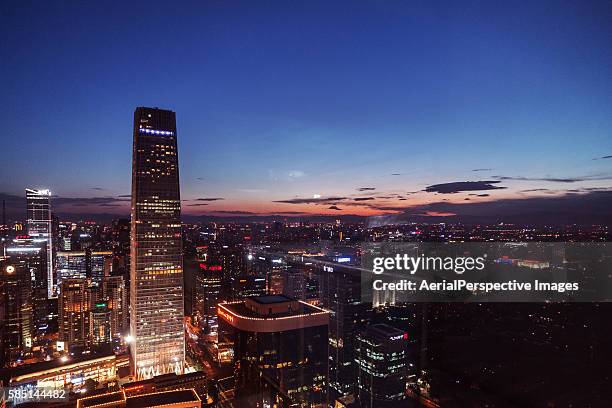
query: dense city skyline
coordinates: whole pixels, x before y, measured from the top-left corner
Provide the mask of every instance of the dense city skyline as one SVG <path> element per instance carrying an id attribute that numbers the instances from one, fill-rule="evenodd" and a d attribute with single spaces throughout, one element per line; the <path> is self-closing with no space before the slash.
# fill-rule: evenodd
<path id="1" fill-rule="evenodd" d="M 170 10 L 158 4 L 145 8 L 134 5 L 52 5 L 29 3 L 4 5 L 1 73 L 7 82 L 2 96 L 3 148 L 0 152 L 2 178 L 0 193 L 10 218 L 22 219 L 24 188 L 50 188 L 56 212 L 63 215 L 107 213 L 129 215 L 130 133 L 133 106 L 156 106 L 181 112 L 179 147 L 184 215 L 243 216 L 275 214 L 279 216 L 409 214 L 425 217 L 506 212 L 522 213 L 544 211 L 601 213 L 611 201 L 612 167 L 610 49 L 610 4 L 601 1 L 558 8 L 554 1 L 519 6 L 485 3 L 458 7 L 452 4 L 311 4 L 307 7 L 255 7 L 247 3 L 194 3 Z"/>
<path id="2" fill-rule="evenodd" d="M 133 3 L 27 2 L 0 5 L 2 136 L 0 155 L 0 401 L 0 408 L 25 405 L 55 408 L 292 408 L 607 407 L 611 405 L 612 313 L 612 1 L 574 2 L 338 2 L 154 1 Z"/>

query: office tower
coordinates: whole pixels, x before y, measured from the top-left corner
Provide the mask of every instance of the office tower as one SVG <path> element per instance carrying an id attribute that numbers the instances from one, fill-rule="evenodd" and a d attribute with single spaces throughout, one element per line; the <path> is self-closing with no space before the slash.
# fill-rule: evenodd
<path id="1" fill-rule="evenodd" d="M 284 276 L 284 272 L 287 266 L 282 259 L 270 259 L 271 265 L 267 276 L 268 280 L 268 292 L 271 294 L 280 294 L 284 293 L 284 283 L 285 281 Z"/>
<path id="2" fill-rule="evenodd" d="M 368 327 L 363 333 L 358 333 L 356 337 L 356 360 L 359 370 L 359 378 L 358 385 L 360 402 L 362 407 L 375 408 L 393 407 L 398 405 L 398 401 L 406 400 L 406 385 L 408 377 L 409 364 L 408 357 L 408 333 L 385 324 L 376 324 Z"/>
<path id="3" fill-rule="evenodd" d="M 103 296 L 110 310 L 110 328 L 111 338 L 114 340 L 119 340 L 122 336 L 126 334 L 127 328 L 127 318 L 128 314 L 127 301 L 127 293 L 123 276 L 107 276 L 103 278 L 102 287 Z"/>
<path id="4" fill-rule="evenodd" d="M 57 288 L 54 276 L 52 220 L 50 201 L 51 193 L 49 190 L 38 190 L 26 188 L 27 222 L 28 234 L 32 238 L 46 242 L 47 270 L 46 278 L 47 282 L 47 298 L 53 298 L 57 297 Z"/>
<path id="5" fill-rule="evenodd" d="M 267 294 L 266 285 L 266 280 L 265 278 L 252 275 L 243 275 L 238 277 L 232 278 L 232 299 L 242 299 L 254 296 L 262 296 Z"/>
<path id="6" fill-rule="evenodd" d="M 134 119 L 131 210 L 130 332 L 134 339 L 131 343 L 132 373 L 138 380 L 170 372 L 183 373 L 185 352 L 184 327 L 182 244 L 178 159 L 177 154 L 176 120 L 174 111 L 140 107 L 135 110 Z"/>
<path id="7" fill-rule="evenodd" d="M 59 314 L 58 322 L 59 334 L 59 342 L 65 350 L 71 351 L 77 349 L 82 349 L 87 345 L 89 340 L 90 326 L 91 292 L 89 283 L 87 279 L 79 278 L 75 279 L 62 279 L 58 304 Z"/>
<path id="8" fill-rule="evenodd" d="M 61 287 L 61 282 L 65 279 L 87 278 L 88 263 L 86 251 L 61 251 L 56 253 L 56 269 L 57 283 L 58 287 Z"/>
<path id="9" fill-rule="evenodd" d="M 14 263 L 9 259 L 0 258 L 0 332 L 2 352 L 1 358 L 2 366 L 9 366 L 19 360 L 25 359 L 25 354 L 32 348 L 32 335 L 33 329 L 32 320 L 31 283 L 29 270 L 18 263 Z"/>
<path id="10" fill-rule="evenodd" d="M 96 303 L 92 304 L 90 315 L 89 339 L 92 346 L 100 346 L 111 342 L 111 311 L 109 308 L 107 303 L 99 301 Z"/>
<path id="11" fill-rule="evenodd" d="M 112 242 L 114 259 L 113 264 L 113 270 L 114 274 L 123 274 L 127 271 L 128 276 L 129 274 L 130 236 L 130 219 L 117 219 L 112 221 Z"/>
<path id="12" fill-rule="evenodd" d="M 211 316 L 216 316 L 216 308 L 221 298 L 222 275 L 220 269 L 211 268 L 203 263 L 195 273 L 194 314 L 199 323 L 204 323 Z"/>
<path id="13" fill-rule="evenodd" d="M 51 314 L 50 303 L 47 297 L 47 271 L 46 242 L 35 242 L 35 240 L 27 238 L 17 238 L 12 240 L 11 244 L 5 247 L 6 253 L 10 262 L 16 269 L 25 271 L 24 272 L 30 280 L 31 288 L 30 304 L 32 305 L 32 315 L 34 332 L 33 337 L 37 337 L 46 331 L 49 321 L 49 315 Z"/>
<path id="14" fill-rule="evenodd" d="M 282 295 L 266 295 L 233 302 L 221 303 L 218 308 L 219 334 L 219 351 L 232 356 L 236 369 L 236 406 L 286 406 L 307 407 L 327 404 L 328 334 L 329 313 L 322 309 Z"/>
<path id="15" fill-rule="evenodd" d="M 109 276 L 111 271 L 112 261 L 112 251 L 89 251 L 89 260 L 88 265 L 89 269 L 89 273 L 88 277 L 90 277 L 92 281 L 95 285 L 101 285 L 104 276 Z"/>
<path id="16" fill-rule="evenodd" d="M 335 264 L 317 265 L 321 290 L 321 301 L 323 306 L 332 312 L 330 319 L 329 345 L 330 349 L 330 393 L 334 399 L 357 392 L 358 379 L 355 358 L 355 333 L 368 324 L 369 308 L 367 304 L 361 302 L 361 277 L 359 269 L 345 265 Z"/>

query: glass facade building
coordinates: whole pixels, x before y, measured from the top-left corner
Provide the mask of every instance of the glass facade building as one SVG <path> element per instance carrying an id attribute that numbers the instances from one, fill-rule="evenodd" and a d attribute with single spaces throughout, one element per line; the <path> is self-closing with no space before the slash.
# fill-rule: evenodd
<path id="1" fill-rule="evenodd" d="M 138 107 L 134 114 L 131 217 L 130 318 L 132 373 L 136 379 L 144 379 L 170 372 L 183 373 L 185 352 L 182 244 L 180 208 L 179 173 L 177 152 L 176 119 L 174 112 L 155 108 Z"/>
<path id="2" fill-rule="evenodd" d="M 219 352 L 231 356 L 235 368 L 236 406 L 319 407 L 327 406 L 328 352 L 327 340 L 328 336 L 329 312 L 315 306 L 281 295 L 266 295 L 238 301 L 222 303 L 218 305 L 219 339 Z"/>
<path id="3" fill-rule="evenodd" d="M 47 284 L 47 298 L 53 298 L 57 297 L 57 285 L 54 278 L 52 219 L 50 201 L 52 193 L 48 190 L 41 190 L 26 188 L 27 224 L 28 235 L 34 239 L 46 242 L 47 270 L 47 274 L 46 278 Z"/>

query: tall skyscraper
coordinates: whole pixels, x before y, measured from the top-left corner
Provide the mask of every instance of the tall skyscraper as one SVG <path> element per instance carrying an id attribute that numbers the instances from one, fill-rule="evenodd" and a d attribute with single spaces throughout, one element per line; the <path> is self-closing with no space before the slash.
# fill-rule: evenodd
<path id="1" fill-rule="evenodd" d="M 15 263 L 9 258 L 0 257 L 0 367 L 9 366 L 19 359 L 25 359 L 26 352 L 32 348 L 32 334 L 33 330 L 32 321 L 31 282 L 29 270 L 23 264 Z"/>
<path id="2" fill-rule="evenodd" d="M 184 335 L 183 274 L 179 176 L 177 149 L 176 120 L 175 112 L 154 108 L 138 107 L 134 115 L 132 181 L 131 226 L 130 304 L 131 310 L 130 329 L 133 340 L 131 344 L 131 373 L 139 380 L 170 372 L 182 373 L 184 366 L 185 346 Z"/>
<path id="3" fill-rule="evenodd" d="M 26 188 L 27 219 L 28 233 L 34 240 L 45 240 L 47 248 L 46 254 L 47 258 L 47 294 L 48 298 L 53 298 L 57 297 L 57 286 L 54 277 L 52 222 L 51 208 L 50 203 L 51 193 L 48 189 L 40 190 Z"/>

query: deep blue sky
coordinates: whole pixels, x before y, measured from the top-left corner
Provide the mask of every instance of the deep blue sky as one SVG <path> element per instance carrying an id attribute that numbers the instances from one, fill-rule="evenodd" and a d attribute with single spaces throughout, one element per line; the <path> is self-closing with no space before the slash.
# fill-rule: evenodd
<path id="1" fill-rule="evenodd" d="M 274 201 L 313 197 L 353 197 L 358 187 L 372 187 L 383 196 L 370 201 L 382 207 L 437 201 L 440 195 L 422 192 L 405 196 L 403 201 L 381 197 L 425 189 L 428 185 L 461 181 L 504 180 L 482 201 L 525 196 L 527 190 L 547 188 L 547 194 L 564 194 L 567 189 L 609 187 L 612 170 L 612 159 L 592 160 L 612 154 L 612 2 L 391 2 L 166 2 L 34 2 L 10 1 L 1 5 L 0 100 L 1 107 L 0 193 L 22 195 L 26 186 L 51 188 L 59 197 L 116 196 L 129 193 L 133 111 L 136 106 L 157 106 L 177 111 L 182 192 L 185 199 L 224 197 L 205 206 L 184 206 L 185 212 L 228 211 L 296 211 L 335 212 L 325 205 L 278 203 Z M 373 211 L 372 207 L 354 205 L 344 213 Z M 577 178 L 581 181 L 567 182 L 540 180 L 548 178 Z M 468 197 L 463 193 L 448 195 L 455 203 Z M 502 177 L 541 179 L 537 180 L 509 180 Z"/>

